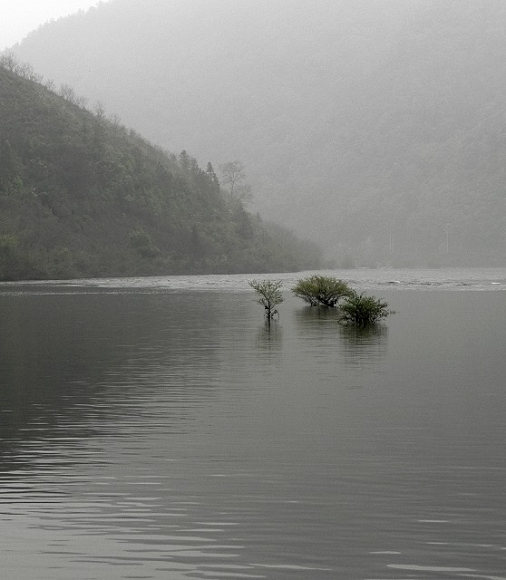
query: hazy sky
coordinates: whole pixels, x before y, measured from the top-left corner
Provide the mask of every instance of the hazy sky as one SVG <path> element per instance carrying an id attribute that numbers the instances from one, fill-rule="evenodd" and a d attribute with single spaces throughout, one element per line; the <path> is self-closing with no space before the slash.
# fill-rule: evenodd
<path id="1" fill-rule="evenodd" d="M 30 32 L 51 19 L 55 19 L 76 12 L 81 9 L 87 9 L 98 4 L 100 0 L 0 0 L 0 10 L 1 14 L 0 19 L 0 51 L 11 46 L 22 39 Z"/>

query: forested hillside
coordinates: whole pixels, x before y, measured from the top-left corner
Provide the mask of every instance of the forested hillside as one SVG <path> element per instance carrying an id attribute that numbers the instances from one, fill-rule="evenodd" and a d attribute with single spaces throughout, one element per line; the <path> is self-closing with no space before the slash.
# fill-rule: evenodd
<path id="1" fill-rule="evenodd" d="M 58 95 L 45 86 L 29 66 L 21 66 L 11 59 L 4 59 L 0 72 L 0 280 L 217 272 L 254 272 L 304 269 L 319 266 L 319 251 L 314 245 L 301 242 L 286 229 L 262 222 L 260 218 L 246 211 L 241 200 L 223 191 L 211 164 L 204 170 L 184 151 L 176 156 L 150 144 L 136 133 L 120 124 L 116 118 L 108 119 L 99 106 L 93 114 L 83 107 L 84 103 L 69 85 Z"/>
<path id="2" fill-rule="evenodd" d="M 184 145 L 204 164 L 211 157 L 217 165 L 238 157 L 245 163 L 255 190 L 255 208 L 323 244 L 329 255 L 347 263 L 408 265 L 473 264 L 506 264 L 506 202 L 505 179 L 506 135 L 506 59 L 506 5 L 503 0 L 149 0 L 111 0 L 91 10 L 41 27 L 13 51 L 47 77 L 74 86 L 78 92 L 98 101 L 155 142 L 174 151 Z"/>

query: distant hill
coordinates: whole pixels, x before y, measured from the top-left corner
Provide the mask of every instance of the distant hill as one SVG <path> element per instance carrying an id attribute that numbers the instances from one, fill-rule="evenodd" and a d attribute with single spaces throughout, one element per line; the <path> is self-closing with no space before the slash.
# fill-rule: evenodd
<path id="1" fill-rule="evenodd" d="M 506 202 L 504 158 L 506 154 L 506 107 L 504 99 L 506 76 L 506 24 L 506 4 L 501 0 L 154 0 L 112 0 L 93 9 L 43 26 L 12 50 L 47 77 L 74 87 L 78 93 L 97 100 L 159 145 L 175 150 L 185 147 L 205 163 L 211 157 L 218 165 L 237 158 L 245 163 L 255 192 L 255 208 L 325 246 L 328 254 L 348 263 L 405 265 L 506 264 Z"/>
<path id="2" fill-rule="evenodd" d="M 268 223 L 246 211 L 240 199 L 222 189 L 210 163 L 204 171 L 184 150 L 178 155 L 165 153 L 119 123 L 115 118 L 107 119 L 100 108 L 90 113 L 69 85 L 58 95 L 40 83 L 40 79 L 29 66 L 20 66 L 12 59 L 4 59 L 0 71 L 0 280 L 6 280 L 184 273 L 292 271 L 319 266 L 320 251 L 312 244 L 302 242 L 287 230 Z"/>

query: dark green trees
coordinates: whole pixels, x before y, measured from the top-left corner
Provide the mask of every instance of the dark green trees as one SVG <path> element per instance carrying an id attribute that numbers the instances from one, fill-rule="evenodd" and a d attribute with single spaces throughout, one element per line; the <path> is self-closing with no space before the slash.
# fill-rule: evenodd
<path id="1" fill-rule="evenodd" d="M 294 271 L 316 266 L 321 258 L 320 250 L 288 233 L 289 243 L 279 243 L 279 230 L 246 210 L 242 197 L 245 192 L 242 165 L 231 164 L 230 180 L 221 187 L 212 165 L 203 170 L 184 149 L 179 155 L 170 154 L 149 143 L 134 131 L 122 126 L 117 117 L 108 118 L 100 104 L 93 113 L 67 88 L 58 95 L 48 86 L 19 75 L 15 63 L 0 57 L 0 280 L 148 275 Z"/>

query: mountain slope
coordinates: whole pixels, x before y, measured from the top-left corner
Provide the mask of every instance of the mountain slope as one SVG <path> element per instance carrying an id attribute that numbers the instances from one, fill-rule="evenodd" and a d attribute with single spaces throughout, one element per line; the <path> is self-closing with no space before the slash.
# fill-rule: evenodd
<path id="1" fill-rule="evenodd" d="M 65 99 L 39 84 L 0 67 L 0 279 L 49 278 L 180 273 L 294 270 L 318 266 L 318 251 L 311 245 L 303 244 L 287 231 L 263 222 L 246 211 L 241 202 L 224 193 L 210 164 L 206 172 L 201 170 L 194 159 L 183 152 L 178 156 L 166 154 L 114 120 L 107 120 L 100 108 L 95 115 L 81 107 L 72 90 L 68 86 Z"/>
<path id="2" fill-rule="evenodd" d="M 14 50 L 45 76 L 74 85 L 79 92 L 98 100 L 156 142 L 171 149 L 187 146 L 197 157 L 209 158 L 211 151 L 218 164 L 239 157 L 246 165 L 254 186 L 257 208 L 325 245 L 331 254 L 349 255 L 362 262 L 403 264 L 472 263 L 504 264 L 506 247 L 504 171 L 506 62 L 497 56 L 506 52 L 506 7 L 501 0 L 444 1 L 310 0 L 244 0 L 114 0 L 91 11 L 41 27 Z"/>

